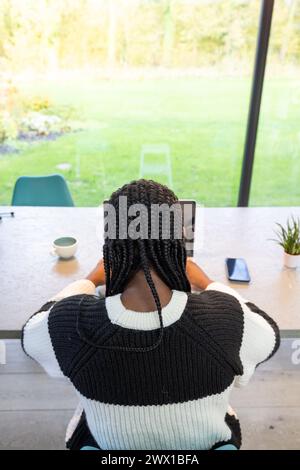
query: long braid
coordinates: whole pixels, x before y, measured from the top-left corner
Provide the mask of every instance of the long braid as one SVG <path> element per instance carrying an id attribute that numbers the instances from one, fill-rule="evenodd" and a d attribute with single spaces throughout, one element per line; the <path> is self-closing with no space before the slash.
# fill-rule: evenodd
<path id="1" fill-rule="evenodd" d="M 110 288 L 110 279 L 111 275 L 109 265 L 110 267 L 108 256 L 108 246 L 106 245 L 104 245 L 103 250 L 103 256 L 104 268 L 106 283 L 106 289 L 109 290 Z"/>
<path id="2" fill-rule="evenodd" d="M 158 251 L 155 243 L 150 243 L 149 246 L 149 250 L 151 258 L 152 263 L 157 273 L 162 279 L 169 287 L 174 287 L 169 285 L 169 281 L 170 281 L 169 277 L 169 273 L 166 272 L 163 266 L 160 262 L 158 253 L 156 252 Z"/>

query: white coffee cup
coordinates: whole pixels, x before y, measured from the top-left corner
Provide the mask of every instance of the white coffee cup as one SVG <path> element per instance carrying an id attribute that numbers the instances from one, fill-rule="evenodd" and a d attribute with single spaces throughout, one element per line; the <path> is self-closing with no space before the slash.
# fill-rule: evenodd
<path id="1" fill-rule="evenodd" d="M 63 237 L 56 239 L 53 243 L 53 254 L 59 256 L 60 258 L 67 259 L 71 258 L 75 253 L 77 249 L 77 244 L 78 244 L 76 239 L 72 237 Z"/>

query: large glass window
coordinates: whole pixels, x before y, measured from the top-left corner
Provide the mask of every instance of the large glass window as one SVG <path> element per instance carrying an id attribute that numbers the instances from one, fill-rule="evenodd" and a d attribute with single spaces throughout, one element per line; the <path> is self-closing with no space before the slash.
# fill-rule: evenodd
<path id="1" fill-rule="evenodd" d="M 250 197 L 250 205 L 282 206 L 287 205 L 300 205 L 300 80 L 300 2 L 296 0 L 276 0 L 274 8 L 268 58 L 265 77 L 264 87 L 254 165 L 252 185 Z"/>
<path id="2" fill-rule="evenodd" d="M 77 205 L 96 205 L 124 182 L 143 176 L 167 183 L 183 198 L 193 198 L 208 206 L 236 205 L 254 58 L 260 2 L 240 0 L 2 0 L 0 4 L 0 60 L 2 73 L 0 80 L 2 109 L 0 113 L 0 203 L 9 204 L 16 177 L 23 175 L 60 173 L 65 176 Z M 282 101 L 286 82 L 275 81 L 273 87 Z M 295 123 L 297 110 L 292 115 Z M 280 176 L 282 169 L 275 168 Z"/>

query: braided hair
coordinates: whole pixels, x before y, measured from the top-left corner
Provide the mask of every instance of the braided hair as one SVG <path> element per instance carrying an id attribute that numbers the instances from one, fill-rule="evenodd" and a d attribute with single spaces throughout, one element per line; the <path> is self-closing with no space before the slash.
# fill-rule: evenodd
<path id="1" fill-rule="evenodd" d="M 107 202 L 114 207 L 116 215 L 116 238 L 106 237 L 103 249 L 103 256 L 106 284 L 106 296 L 111 296 L 121 293 L 135 273 L 142 270 L 155 302 L 159 318 L 160 326 L 158 340 L 151 346 L 144 348 L 137 348 L 97 345 L 93 346 L 126 351 L 146 352 L 157 348 L 163 339 L 163 323 L 161 302 L 151 275 L 151 267 L 155 271 L 164 283 L 171 289 L 189 292 L 191 288 L 186 273 L 186 252 L 183 236 L 177 239 L 174 235 L 174 216 L 170 221 L 170 234 L 169 238 L 163 238 L 162 213 L 159 214 L 158 236 L 151 239 L 151 231 L 152 213 L 151 208 L 153 204 L 159 205 L 166 204 L 169 208 L 178 202 L 178 197 L 166 186 L 150 180 L 140 179 L 125 185 L 113 193 Z M 143 204 L 147 210 L 146 221 L 140 213 L 141 226 L 148 227 L 148 237 L 141 237 L 134 239 L 128 236 L 124 239 L 120 237 L 120 228 L 124 221 L 119 211 L 120 196 L 126 196 L 128 214 L 128 208 L 134 204 Z M 125 229 L 127 230 L 132 218 L 128 217 Z"/>

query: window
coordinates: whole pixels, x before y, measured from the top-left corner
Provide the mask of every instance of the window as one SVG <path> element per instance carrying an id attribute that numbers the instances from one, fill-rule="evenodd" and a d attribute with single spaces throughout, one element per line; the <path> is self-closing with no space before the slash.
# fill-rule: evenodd
<path id="1" fill-rule="evenodd" d="M 67 180 L 77 206 L 97 205 L 119 186 L 141 176 L 169 184 L 181 198 L 193 198 L 208 206 L 236 205 L 244 143 L 258 22 L 260 2 L 237 0 L 53 0 L 2 0 L 0 8 L 1 33 L 0 44 L 0 60 L 2 67 L 2 98 L 6 111 L 1 113 L 0 124 L 5 130 L 5 137 L 0 145 L 0 203 L 10 203 L 14 182 L 19 175 L 62 173 Z"/>
<path id="2" fill-rule="evenodd" d="M 296 0 L 276 0 L 274 8 L 267 65 L 266 70 L 258 133 L 250 198 L 250 205 L 263 206 L 288 206 L 299 205 L 300 199 L 300 92 L 299 76 L 300 56 L 300 2 Z"/>

